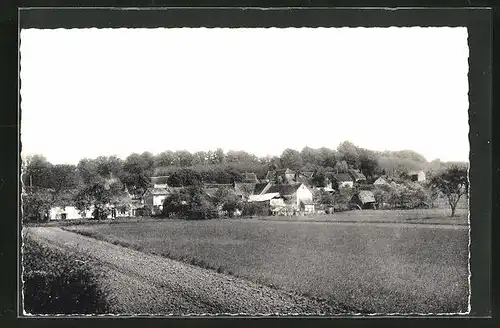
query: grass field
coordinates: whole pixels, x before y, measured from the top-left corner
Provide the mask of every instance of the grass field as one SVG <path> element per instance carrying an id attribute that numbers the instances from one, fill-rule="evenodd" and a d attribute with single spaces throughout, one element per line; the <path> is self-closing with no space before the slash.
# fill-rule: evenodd
<path id="1" fill-rule="evenodd" d="M 352 312 L 389 313 L 451 313 L 467 311 L 468 285 L 468 231 L 466 226 L 455 226 L 359 223 L 286 221 L 268 221 L 256 219 L 236 219 L 200 221 L 148 220 L 140 222 L 70 226 L 64 228 L 121 245 L 203 266 L 258 282 L 311 296 L 327 299 Z"/>

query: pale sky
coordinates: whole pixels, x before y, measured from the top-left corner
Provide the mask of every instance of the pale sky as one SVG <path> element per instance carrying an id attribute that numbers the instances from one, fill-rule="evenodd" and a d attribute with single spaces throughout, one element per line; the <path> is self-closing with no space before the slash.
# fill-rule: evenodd
<path id="1" fill-rule="evenodd" d="M 468 126 L 468 49 L 466 28 L 393 28 L 208 29 L 85 29 L 21 30 L 21 138 L 23 155 L 39 153 L 53 163 L 77 163 L 81 158 L 114 155 L 124 158 L 132 152 L 178 150 L 244 150 L 259 156 L 278 155 L 286 148 L 301 150 L 304 146 L 336 148 L 341 141 L 348 140 L 361 147 L 376 150 L 393 150 L 412 149 L 422 154 L 430 161 L 436 158 L 446 161 L 467 161 L 469 155 Z"/>

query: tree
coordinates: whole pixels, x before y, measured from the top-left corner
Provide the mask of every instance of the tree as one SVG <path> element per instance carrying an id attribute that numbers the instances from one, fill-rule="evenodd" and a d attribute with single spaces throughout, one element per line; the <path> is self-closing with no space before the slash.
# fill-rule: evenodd
<path id="1" fill-rule="evenodd" d="M 451 214 L 452 218 L 455 215 L 456 207 L 460 198 L 468 193 L 469 186 L 468 182 L 467 167 L 453 166 L 437 174 L 433 177 L 431 181 L 431 185 L 436 188 L 446 197 L 451 208 Z"/>
<path id="2" fill-rule="evenodd" d="M 147 154 L 143 156 L 135 153 L 128 156 L 123 164 L 123 172 L 120 178 L 121 181 L 129 191 L 132 194 L 137 197 L 142 196 L 147 189 L 151 186 L 150 176 L 147 174 L 153 172 L 149 172 L 148 167 L 150 164 Z"/>
<path id="3" fill-rule="evenodd" d="M 194 161 L 194 157 L 193 156 L 190 152 L 183 150 L 179 151 L 176 151 L 174 154 L 175 158 L 175 162 L 174 162 L 176 166 L 185 167 L 192 166 Z"/>
<path id="4" fill-rule="evenodd" d="M 346 161 L 344 160 L 337 162 L 334 167 L 334 170 L 339 173 L 347 173 L 349 168 L 349 167 Z"/>
<path id="5" fill-rule="evenodd" d="M 360 166 L 360 162 L 359 153 L 360 149 L 352 143 L 348 141 L 344 141 L 337 148 L 338 152 L 342 153 L 345 160 L 349 166 L 355 168 L 359 168 Z"/>
<path id="6" fill-rule="evenodd" d="M 78 187 L 81 183 L 76 166 L 72 165 L 54 165 L 51 169 L 51 175 L 52 177 L 50 185 L 54 189 L 56 194 L 59 194 L 62 190 L 67 189 L 73 189 Z"/>
<path id="7" fill-rule="evenodd" d="M 31 186 L 43 188 L 51 188 L 52 180 L 52 165 L 44 156 L 40 155 L 34 155 L 28 157 L 23 160 L 23 182 L 25 186 Z"/>
<path id="8" fill-rule="evenodd" d="M 303 163 L 302 158 L 300 154 L 297 150 L 289 149 L 285 149 L 282 154 L 280 160 L 281 158 L 281 163 L 282 167 L 287 168 L 289 168 L 293 170 L 299 170 Z"/>
<path id="9" fill-rule="evenodd" d="M 49 218 L 48 214 L 53 204 L 54 199 L 52 194 L 46 190 L 36 190 L 36 191 L 25 194 L 22 195 L 22 200 L 23 218 L 26 220 L 43 221 L 47 221 Z"/>

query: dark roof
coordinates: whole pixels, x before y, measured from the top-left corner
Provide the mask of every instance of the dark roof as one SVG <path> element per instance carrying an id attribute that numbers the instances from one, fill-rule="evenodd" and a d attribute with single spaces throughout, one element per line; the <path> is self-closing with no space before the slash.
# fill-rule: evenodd
<path id="1" fill-rule="evenodd" d="M 254 188 L 253 193 L 254 195 L 258 195 L 261 194 L 269 183 L 265 182 L 266 183 L 257 183 Z"/>
<path id="2" fill-rule="evenodd" d="M 340 182 L 344 182 L 353 181 L 349 174 L 347 173 L 334 173 L 332 175 L 334 179 Z"/>
<path id="3" fill-rule="evenodd" d="M 294 194 L 302 184 L 303 183 L 297 183 L 295 184 L 286 184 L 272 185 L 267 191 L 267 193 L 279 193 L 283 196 L 290 195 Z"/>
<path id="4" fill-rule="evenodd" d="M 151 182 L 154 184 L 167 184 L 167 179 L 168 181 L 169 176 L 160 176 L 156 177 L 151 177 Z"/>

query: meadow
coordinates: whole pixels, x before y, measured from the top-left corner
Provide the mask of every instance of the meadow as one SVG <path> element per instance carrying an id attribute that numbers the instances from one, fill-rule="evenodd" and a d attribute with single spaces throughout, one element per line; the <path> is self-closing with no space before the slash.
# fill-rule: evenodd
<path id="1" fill-rule="evenodd" d="M 300 293 L 307 296 L 325 299 L 349 312 L 364 313 L 454 313 L 467 311 L 468 301 L 468 228 L 463 225 L 400 224 L 395 223 L 307 222 L 303 220 L 263 220 L 254 218 L 199 221 L 173 220 L 145 220 L 141 222 L 117 222 L 113 224 L 71 225 L 65 229 L 145 252 L 161 255 L 248 279 L 262 284 Z"/>

